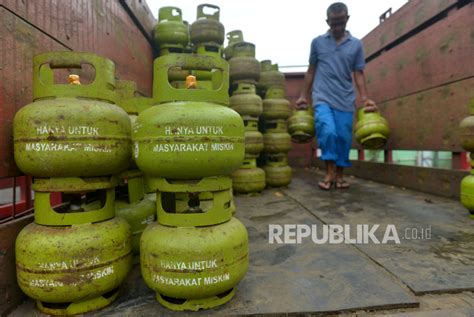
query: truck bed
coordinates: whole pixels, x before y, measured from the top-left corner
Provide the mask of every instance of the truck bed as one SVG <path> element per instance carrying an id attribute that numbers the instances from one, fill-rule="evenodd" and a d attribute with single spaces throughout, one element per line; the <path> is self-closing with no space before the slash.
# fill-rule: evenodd
<path id="1" fill-rule="evenodd" d="M 474 316 L 474 228 L 468 221 L 467 212 L 458 201 L 365 180 L 349 177 L 351 188 L 347 190 L 320 191 L 315 184 L 324 175 L 316 169 L 295 169 L 292 183 L 286 188 L 267 189 L 257 196 L 240 195 L 235 197 L 237 208 L 236 217 L 244 223 L 248 231 L 250 243 L 250 261 L 249 270 L 243 281 L 239 284 L 234 299 L 221 307 L 188 315 L 234 315 L 343 314 L 394 314 L 398 316 Z M 350 235 L 355 238 L 356 224 L 379 225 L 384 229 L 388 223 L 396 227 L 401 244 L 315 244 L 309 239 L 303 239 L 302 244 L 269 244 L 269 224 L 304 224 L 321 226 L 325 224 L 346 224 L 354 228 Z M 140 266 L 136 265 L 122 288 L 119 298 L 109 307 L 86 315 L 95 316 L 147 316 L 154 315 L 173 316 L 184 315 L 164 309 L 155 299 L 154 292 L 147 287 L 140 276 Z M 11 316 L 41 316 L 31 299 L 12 312 Z M 422 229 L 431 228 L 431 239 L 411 239 L 419 236 Z M 404 233 L 413 231 L 409 228 L 418 228 L 418 236 Z M 385 230 L 375 234 L 381 241 Z"/>

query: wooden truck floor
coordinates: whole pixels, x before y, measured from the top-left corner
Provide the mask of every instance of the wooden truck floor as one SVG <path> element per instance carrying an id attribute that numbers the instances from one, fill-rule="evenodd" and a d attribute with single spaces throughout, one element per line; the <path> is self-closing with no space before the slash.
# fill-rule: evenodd
<path id="1" fill-rule="evenodd" d="M 250 264 L 248 274 L 238 286 L 234 298 L 225 305 L 216 309 L 185 314 L 190 315 L 252 315 L 325 314 L 360 315 L 393 314 L 401 316 L 474 316 L 474 229 L 466 211 L 458 201 L 350 177 L 352 187 L 348 190 L 321 191 L 315 186 L 322 175 L 319 170 L 294 170 L 293 180 L 289 188 L 265 190 L 260 196 L 235 196 L 237 208 L 236 216 L 247 226 L 250 242 Z M 300 244 L 268 244 L 269 224 L 298 224 L 317 225 L 319 229 L 324 224 L 350 225 L 355 229 L 356 224 L 381 224 L 380 228 L 385 228 L 387 224 L 395 224 L 401 244 L 315 244 L 308 237 Z M 87 315 L 94 316 L 141 316 L 162 315 L 179 316 L 184 314 L 166 310 L 156 302 L 153 292 L 148 288 L 140 277 L 140 270 L 137 264 L 123 286 L 118 300 L 107 308 Z M 431 240 L 404 240 L 406 228 L 425 228 L 431 227 Z M 33 301 L 29 300 L 11 314 L 11 316 L 41 316 L 34 306 Z M 381 240 L 385 229 L 375 235 Z"/>

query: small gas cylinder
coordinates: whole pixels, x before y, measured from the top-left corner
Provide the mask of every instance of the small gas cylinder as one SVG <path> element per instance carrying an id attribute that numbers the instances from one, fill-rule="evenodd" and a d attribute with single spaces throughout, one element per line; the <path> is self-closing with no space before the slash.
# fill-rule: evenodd
<path id="1" fill-rule="evenodd" d="M 467 176 L 462 179 L 460 193 L 461 203 L 462 203 L 464 207 L 468 209 L 470 218 L 474 220 L 474 173 L 471 169 L 471 174 Z"/>
<path id="2" fill-rule="evenodd" d="M 25 294 L 36 300 L 38 307 L 43 313 L 57 315 L 68 315 L 84 313 L 107 306 L 117 297 L 119 285 L 123 282 L 132 266 L 131 232 L 129 226 L 124 219 L 115 218 L 114 197 L 115 182 L 106 177 L 95 178 L 35 179 L 33 185 L 35 192 L 35 221 L 24 228 L 17 237 L 15 250 L 16 254 L 17 279 L 20 287 Z M 58 211 L 51 207 L 50 194 L 67 188 L 67 193 L 87 193 L 105 190 L 104 200 L 96 198 L 91 200 L 87 198 L 80 201 L 74 201 L 68 206 L 62 206 Z"/>
<path id="3" fill-rule="evenodd" d="M 369 149 L 378 149 L 384 146 L 389 136 L 390 132 L 387 120 L 381 116 L 381 114 L 377 112 L 365 112 L 363 108 L 359 108 L 357 112 L 357 117 L 358 121 L 355 127 L 355 137 L 358 143 L 363 147 Z"/>
<path id="4" fill-rule="evenodd" d="M 188 45 L 189 39 L 189 35 L 188 26 L 182 21 L 182 9 L 175 7 L 163 7 L 159 9 L 158 22 L 154 29 L 154 35 L 155 43 L 160 49 L 169 48 L 179 48 L 184 49 Z"/>
<path id="5" fill-rule="evenodd" d="M 135 255 L 139 255 L 140 241 L 141 235 L 146 226 L 156 220 L 156 212 L 155 201 L 151 200 L 145 196 L 144 187 L 144 179 L 141 171 L 135 170 L 130 170 L 121 174 L 122 181 L 127 183 L 123 185 L 125 192 L 123 196 L 118 195 L 115 202 L 116 216 L 126 220 L 130 226 L 132 234 L 132 249 Z M 123 192 L 118 191 L 120 195 Z"/>
<path id="6" fill-rule="evenodd" d="M 236 43 L 242 42 L 244 41 L 243 34 L 241 30 L 235 30 L 227 33 L 227 37 L 228 43 L 224 50 L 224 55 L 226 60 L 230 60 L 232 58 L 233 52 L 233 48 Z"/>
<path id="7" fill-rule="evenodd" d="M 269 154 L 286 153 L 290 151 L 291 147 L 291 137 L 287 131 L 287 124 L 285 120 L 278 119 L 280 120 L 269 120 L 265 121 L 265 133 L 263 134 L 264 146 L 264 151 Z"/>
<path id="8" fill-rule="evenodd" d="M 255 45 L 251 43 L 247 42 L 239 42 L 234 45 L 233 48 L 232 58 L 229 60 L 230 70 L 230 78 L 231 82 L 242 82 L 255 83 L 259 80 L 260 76 L 260 65 L 258 61 L 255 57 Z"/>
<path id="9" fill-rule="evenodd" d="M 222 304 L 230 300 L 234 294 L 235 287 L 244 276 L 248 267 L 248 241 L 247 232 L 243 224 L 233 217 L 231 220 L 218 225 L 201 227 L 168 227 L 155 222 L 147 227 L 143 233 L 141 241 L 141 271 L 144 280 L 149 287 L 156 291 L 158 301 L 164 306 L 173 310 L 195 310 L 211 308 Z"/>
<path id="10" fill-rule="evenodd" d="M 285 75 L 279 71 L 278 64 L 272 64 L 271 60 L 265 60 L 261 62 L 261 71 L 260 78 L 258 83 L 261 87 L 263 91 L 271 87 L 276 87 L 285 88 Z"/>
<path id="11" fill-rule="evenodd" d="M 43 53 L 34 57 L 33 66 L 33 103 L 25 106 L 16 113 L 13 124 L 14 150 L 16 164 L 23 173 L 37 177 L 69 177 L 73 176 L 90 177 L 110 175 L 119 173 L 128 167 L 131 156 L 131 122 L 126 112 L 114 104 L 116 97 L 115 91 L 114 64 L 110 60 L 89 53 L 67 52 Z M 81 64 L 91 64 L 95 70 L 95 80 L 89 85 L 68 84 L 54 84 L 53 68 L 81 68 Z"/>
<path id="12" fill-rule="evenodd" d="M 190 35 L 192 43 L 196 45 L 203 43 L 211 43 L 221 45 L 223 44 L 225 35 L 225 30 L 223 24 L 219 22 L 220 10 L 218 6 L 207 4 L 202 4 L 197 7 L 197 18 L 195 22 L 191 24 L 190 31 Z M 214 10 L 214 13 L 210 14 L 204 12 L 204 10 L 210 10 Z"/>
<path id="13" fill-rule="evenodd" d="M 256 89 L 254 84 L 246 83 L 238 83 L 236 91 L 234 90 L 233 94 L 230 98 L 230 107 L 236 111 L 242 116 L 247 116 L 258 117 L 262 114 L 263 106 L 261 97 L 256 94 Z"/>
<path id="14" fill-rule="evenodd" d="M 289 100 L 285 99 L 285 92 L 283 88 L 279 87 L 271 87 L 266 90 L 265 98 L 263 100 L 263 111 L 262 115 L 265 119 L 269 120 L 280 119 L 286 119 L 290 116 L 291 112 Z"/>
<path id="15" fill-rule="evenodd" d="M 258 118 L 245 116 L 243 117 L 245 128 L 245 158 L 256 158 L 263 149 L 264 147 L 263 139 L 263 135 L 258 130 Z"/>
<path id="16" fill-rule="evenodd" d="M 264 189 L 266 184 L 265 177 L 265 173 L 263 169 L 257 167 L 255 158 L 250 159 L 245 159 L 243 164 L 241 168 L 236 171 L 232 174 L 232 184 L 234 192 L 239 193 L 256 193 L 260 192 Z"/>
<path id="17" fill-rule="evenodd" d="M 267 158 L 266 164 L 264 168 L 266 179 L 267 186 L 276 187 L 286 186 L 291 183 L 292 175 L 292 170 L 290 166 L 288 166 L 288 161 L 286 155 L 268 155 Z"/>
<path id="18" fill-rule="evenodd" d="M 291 136 L 293 141 L 297 143 L 308 143 L 314 137 L 315 133 L 314 119 L 312 107 L 307 107 L 307 109 L 296 109 L 293 114 L 288 120 L 288 131 Z"/>
<path id="19" fill-rule="evenodd" d="M 229 175 L 242 164 L 245 149 L 244 140 L 244 127 L 242 119 L 238 113 L 227 107 L 228 103 L 228 65 L 225 60 L 211 56 L 205 56 L 185 54 L 172 54 L 155 59 L 154 83 L 154 98 L 160 106 L 149 108 L 140 114 L 134 126 L 134 154 L 138 167 L 149 177 L 163 177 L 173 179 L 199 179 L 203 177 L 219 175 Z M 168 85 L 167 68 L 174 64 L 185 65 L 188 69 L 218 70 L 220 81 L 216 89 L 199 89 L 199 81 L 196 82 L 197 89 L 176 89 Z"/>

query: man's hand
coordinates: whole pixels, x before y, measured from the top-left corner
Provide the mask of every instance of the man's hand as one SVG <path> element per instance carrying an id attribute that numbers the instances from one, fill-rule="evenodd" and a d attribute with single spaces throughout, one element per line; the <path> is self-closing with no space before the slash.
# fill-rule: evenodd
<path id="1" fill-rule="evenodd" d="M 369 99 L 366 99 L 364 102 L 364 112 L 377 112 L 378 110 L 378 108 L 376 104 L 373 100 Z"/>
<path id="2" fill-rule="evenodd" d="M 296 104 L 296 109 L 300 110 L 304 110 L 308 108 L 308 103 L 306 99 L 306 98 L 301 97 L 297 99 Z"/>

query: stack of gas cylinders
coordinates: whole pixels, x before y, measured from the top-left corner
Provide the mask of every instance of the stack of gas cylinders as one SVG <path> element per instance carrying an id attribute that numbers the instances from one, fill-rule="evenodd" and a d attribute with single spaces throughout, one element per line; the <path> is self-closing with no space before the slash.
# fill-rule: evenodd
<path id="1" fill-rule="evenodd" d="M 291 148 L 291 137 L 288 131 L 287 119 L 291 116 L 290 102 L 285 97 L 285 78 L 283 73 L 279 72 L 278 65 L 273 63 L 269 60 L 265 60 L 261 62 L 261 75 L 259 83 L 259 90 L 264 97 L 263 100 L 262 125 L 264 144 L 264 154 L 266 181 L 267 185 L 273 187 L 287 186 L 291 181 L 292 173 L 291 168 L 288 164 L 288 153 Z"/>
<path id="2" fill-rule="evenodd" d="M 154 33 L 158 56 L 153 65 L 153 94 L 149 98 L 141 96 L 134 82 L 116 79 L 113 61 L 90 53 L 54 52 L 34 56 L 33 102 L 19 110 L 14 119 L 14 147 L 15 161 L 22 172 L 33 177 L 34 200 L 34 222 L 23 229 L 16 241 L 17 278 L 21 289 L 36 302 L 42 312 L 55 315 L 81 314 L 104 307 L 113 301 L 133 264 L 139 262 L 144 281 L 156 294 L 157 300 L 167 308 L 180 311 L 212 308 L 230 301 L 248 268 L 248 236 L 245 226 L 233 216 L 236 210 L 232 192 L 251 194 L 260 192 L 267 186 L 285 186 L 291 182 L 291 171 L 286 158 L 292 144 L 286 121 L 291 113 L 284 91 L 284 76 L 271 61 L 259 62 L 255 57 L 255 45 L 244 41 L 242 32 L 238 30 L 227 33 L 228 46 L 223 50 L 225 31 L 219 20 L 220 7 L 205 4 L 198 6 L 196 22 L 189 24 L 183 21 L 181 9 L 174 7 L 161 7 Z M 67 203 L 53 207 L 50 196 L 58 192 Z M 263 170 L 256 165 L 263 149 L 265 161 Z M 88 72 L 84 64 L 91 65 L 95 72 Z"/>
<path id="3" fill-rule="evenodd" d="M 238 29 L 227 33 L 228 45 L 225 49 L 225 58 L 230 62 L 231 90 L 230 107 L 239 113 L 242 117 L 245 127 L 245 159 L 240 169 L 233 173 L 232 177 L 234 192 L 248 194 L 260 193 L 265 187 L 266 183 L 264 170 L 257 166 L 257 159 L 263 149 L 263 137 L 258 128 L 259 117 L 263 110 L 261 97 L 256 94 L 256 86 L 257 82 L 260 77 L 260 65 L 258 61 L 255 57 L 255 45 L 244 41 L 242 32 Z"/>
<path id="4" fill-rule="evenodd" d="M 24 174 L 33 176 L 34 204 L 34 223 L 28 225 L 20 233 L 16 242 L 16 255 L 17 275 L 19 286 L 27 295 L 36 300 L 38 308 L 44 313 L 58 315 L 79 314 L 106 306 L 117 297 L 119 287 L 132 267 L 132 232 L 126 221 L 116 216 L 115 203 L 115 190 L 119 182 L 118 175 L 129 168 L 131 160 L 131 121 L 126 112 L 116 105 L 114 64 L 109 60 L 92 54 L 71 52 L 57 52 L 38 55 L 34 57 L 33 84 L 33 102 L 19 110 L 14 119 L 14 151 L 16 164 Z M 95 80 L 87 85 L 81 85 L 79 75 L 69 75 L 69 83 L 56 83 L 54 73 L 63 69 L 80 69 L 83 64 L 90 64 L 95 70 Z M 53 210 L 50 201 L 51 193 L 59 192 L 71 202 Z"/>
<path id="5" fill-rule="evenodd" d="M 134 157 L 138 167 L 145 175 L 148 187 L 156 193 L 157 222 L 148 226 L 143 233 L 140 244 L 140 259 L 142 275 L 147 285 L 155 291 L 157 299 L 163 306 L 173 310 L 195 310 L 211 308 L 226 303 L 234 295 L 235 287 L 244 276 L 248 267 L 248 240 L 246 228 L 233 215 L 235 211 L 231 174 L 243 164 L 245 152 L 243 120 L 237 112 L 229 108 L 229 63 L 222 58 L 222 46 L 224 39 L 224 27 L 219 21 L 219 7 L 201 4 L 198 8 L 196 21 L 188 29 L 194 53 L 169 52 L 156 59 L 154 63 L 153 95 L 154 105 L 139 114 L 133 129 Z M 168 21 L 159 22 L 155 32 L 155 38 L 167 37 L 160 34 L 160 24 Z M 206 7 L 215 10 L 213 14 L 203 13 Z"/>

